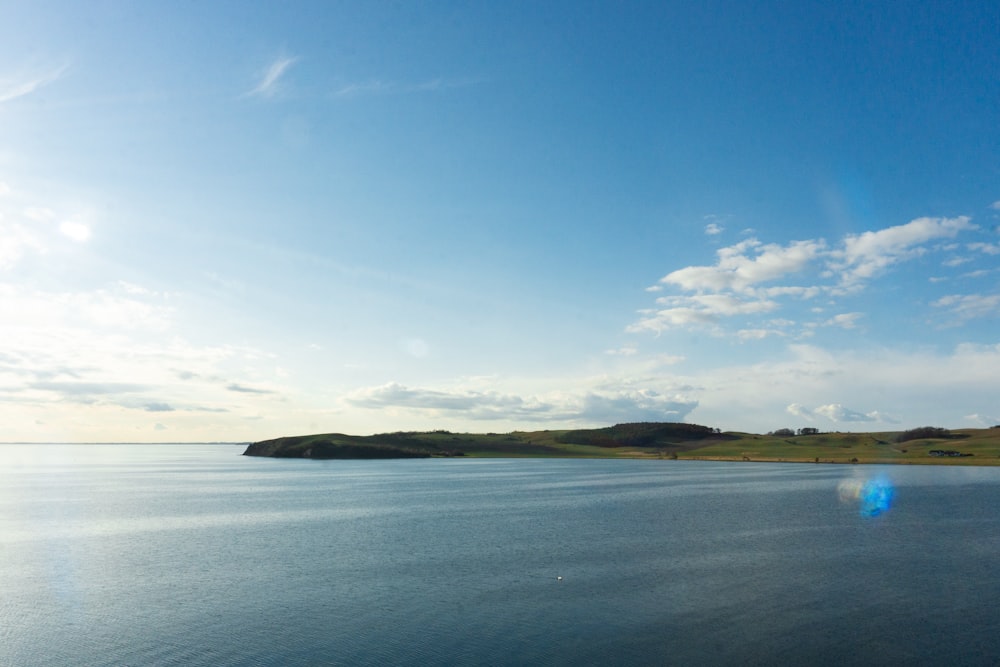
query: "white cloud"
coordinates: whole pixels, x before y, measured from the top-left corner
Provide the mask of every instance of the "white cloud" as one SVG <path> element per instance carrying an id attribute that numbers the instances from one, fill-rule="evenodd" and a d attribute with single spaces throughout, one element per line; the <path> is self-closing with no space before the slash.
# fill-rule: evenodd
<path id="1" fill-rule="evenodd" d="M 995 201 L 997 202 L 993 202 L 990 206 L 991 209 L 996 210 L 1000 210 L 1000 201 Z"/>
<path id="2" fill-rule="evenodd" d="M 661 279 L 661 283 L 675 285 L 689 291 L 712 291 L 729 290 L 744 292 L 763 282 L 773 281 L 791 273 L 800 272 L 824 247 L 823 241 L 795 241 L 786 246 L 774 244 L 763 245 L 755 239 L 749 239 L 736 245 L 718 249 L 719 262 L 714 266 L 692 266 L 672 272 Z"/>
<path id="3" fill-rule="evenodd" d="M 984 277 L 997 270 L 998 269 L 981 269 L 962 274 L 962 278 L 972 279 Z"/>
<path id="4" fill-rule="evenodd" d="M 931 245 L 932 241 L 956 237 L 960 232 L 976 229 L 966 216 L 953 218 L 919 218 L 908 223 L 880 230 L 847 235 L 833 248 L 823 239 L 797 240 L 786 245 L 764 244 L 754 237 L 718 250 L 716 264 L 689 266 L 667 273 L 651 291 L 672 288 L 689 294 L 658 297 L 656 302 L 659 308 L 641 310 L 637 321 L 626 327 L 629 332 L 649 331 L 658 334 L 673 329 L 713 327 L 713 333 L 723 335 L 722 319 L 738 317 L 742 319 L 731 331 L 743 341 L 772 334 L 752 316 L 776 311 L 785 306 L 783 301 L 791 298 L 805 300 L 826 296 L 840 298 L 861 290 L 867 282 L 896 264 L 934 250 L 942 250 L 945 244 Z M 841 314 L 822 323 L 847 329 L 855 327 L 863 312 Z M 992 252 L 994 246 L 987 244 L 969 244 L 970 249 Z M 815 329 L 819 323 L 803 325 Z"/>
<path id="5" fill-rule="evenodd" d="M 824 324 L 828 326 L 834 326 L 846 329 L 851 329 L 856 328 L 858 320 L 864 316 L 864 314 L 859 312 L 847 313 L 839 314 L 827 320 Z"/>
<path id="6" fill-rule="evenodd" d="M 905 224 L 845 237 L 842 249 L 832 252 L 831 268 L 840 274 L 841 285 L 845 287 L 856 287 L 862 282 L 879 274 L 891 265 L 923 254 L 927 249 L 920 245 L 940 238 L 954 238 L 960 231 L 976 229 L 967 216 L 952 218 L 919 218 Z"/>
<path id="7" fill-rule="evenodd" d="M 141 427 L 150 412 L 170 413 L 172 426 L 184 425 L 185 439 L 220 439 L 220 413 L 228 414 L 225 429 L 231 439 L 247 438 L 251 431 L 236 422 L 270 403 L 283 400 L 284 390 L 273 370 L 273 360 L 256 349 L 226 345 L 210 346 L 189 344 L 174 332 L 173 311 L 166 303 L 167 296 L 127 283 L 92 292 L 44 292 L 0 284 L 0 340 L 5 341 L 0 356 L 0 418 L 13 438 L 66 440 L 129 439 L 128 430 Z"/>
<path id="8" fill-rule="evenodd" d="M 973 422 L 976 426 L 983 427 L 991 427 L 1000 425 L 1000 417 L 987 415 L 982 415 L 974 412 L 973 414 L 965 415 L 964 419 Z"/>
<path id="9" fill-rule="evenodd" d="M 609 349 L 605 351 L 606 354 L 614 356 L 632 356 L 637 354 L 638 350 L 633 346 L 624 346 L 619 348 L 613 349 Z"/>
<path id="10" fill-rule="evenodd" d="M 397 383 L 389 383 L 381 386 L 358 389 L 346 395 L 342 400 L 351 406 L 379 410 L 400 409 L 421 414 L 428 419 L 459 418 L 475 420 L 537 422 L 556 421 L 569 422 L 612 423 L 630 421 L 680 421 L 697 406 L 697 402 L 677 394 L 665 395 L 651 389 L 592 390 L 576 394 L 556 392 L 543 396 L 523 396 L 492 391 L 460 390 L 441 390 L 407 387 Z"/>
<path id="11" fill-rule="evenodd" d="M 48 208 L 36 206 L 29 206 L 23 210 L 23 216 L 28 219 L 37 222 L 45 223 L 50 222 L 55 219 L 56 215 L 55 212 Z"/>
<path id="12" fill-rule="evenodd" d="M 847 408 L 838 403 L 825 404 L 812 409 L 797 403 L 792 403 L 786 407 L 786 412 L 794 416 L 812 421 L 817 417 L 824 417 L 831 421 L 841 423 L 855 423 L 880 422 L 895 423 L 892 419 L 888 418 L 876 411 L 865 413 Z"/>
<path id="13" fill-rule="evenodd" d="M 888 348 L 866 348 L 865 352 L 829 351 L 814 345 L 795 344 L 787 346 L 787 357 L 754 363 L 721 365 L 703 370 L 695 377 L 674 376 L 673 381 L 679 384 L 687 383 L 699 387 L 689 395 L 700 404 L 690 417 L 695 422 L 724 428 L 765 432 L 786 426 L 778 417 L 793 404 L 796 416 L 812 415 L 816 419 L 837 419 L 850 426 L 851 418 L 860 419 L 859 424 L 905 424 L 909 427 L 931 424 L 954 428 L 968 413 L 994 414 L 996 410 L 997 371 L 1000 366 L 1000 345 L 959 345 L 950 352 L 936 353 L 929 350 L 910 352 Z M 872 430 L 868 425 L 857 430 Z"/>
<path id="14" fill-rule="evenodd" d="M 48 292 L 28 289 L 22 286 L 0 283 L 0 327 L 15 327 L 21 329 L 36 327 L 82 327 L 112 330 L 138 330 L 163 331 L 169 326 L 173 310 L 164 299 L 148 300 L 124 294 L 117 286 L 91 291 L 67 292 Z"/>
<path id="15" fill-rule="evenodd" d="M 656 303 L 669 307 L 659 310 L 644 311 L 646 316 L 627 328 L 630 333 L 646 330 L 660 332 L 680 326 L 709 325 L 717 323 L 720 316 L 727 317 L 742 314 L 756 314 L 769 312 L 777 308 L 778 304 L 770 300 L 763 299 L 747 300 L 724 294 L 714 294 L 685 297 L 660 297 Z"/>
<path id="16" fill-rule="evenodd" d="M 682 362 L 686 360 L 686 357 L 682 355 L 673 355 L 663 354 L 655 357 L 655 363 L 658 365 L 674 365 Z"/>
<path id="17" fill-rule="evenodd" d="M 52 83 L 62 77 L 68 68 L 68 64 L 63 66 L 43 71 L 9 76 L 0 79 L 0 104 L 31 94 L 40 88 Z"/>
<path id="18" fill-rule="evenodd" d="M 639 311 L 645 316 L 638 321 L 628 326 L 625 331 L 632 333 L 647 331 L 658 333 L 675 328 L 684 328 L 693 325 L 705 325 L 715 323 L 715 319 L 711 314 L 692 308 L 671 308 L 658 311 L 652 310 Z"/>
<path id="19" fill-rule="evenodd" d="M 720 234 L 724 231 L 724 227 L 721 225 L 714 222 L 706 224 L 704 231 L 706 235 L 714 236 Z"/>
<path id="20" fill-rule="evenodd" d="M 785 335 L 783 331 L 772 329 L 741 329 L 736 332 L 737 337 L 742 340 L 760 340 L 770 336 L 781 336 Z"/>
<path id="21" fill-rule="evenodd" d="M 838 403 L 817 406 L 813 411 L 816 414 L 821 415 L 835 422 L 848 422 L 855 423 L 876 421 L 875 416 L 849 409 Z"/>
<path id="22" fill-rule="evenodd" d="M 90 239 L 91 233 L 90 228 L 85 224 L 81 222 L 73 220 L 69 220 L 60 224 L 59 231 L 66 236 L 71 239 L 78 242 L 84 242 Z"/>
<path id="23" fill-rule="evenodd" d="M 45 246 L 38 235 L 20 225 L 6 223 L 0 218 L 0 270 L 9 269 L 16 265 L 27 252 L 34 252 L 41 253 L 45 251 Z"/>
<path id="24" fill-rule="evenodd" d="M 1000 255 L 1000 244 L 993 244 L 979 242 L 967 244 L 967 247 L 971 250 L 975 250 L 991 255 Z"/>
<path id="25" fill-rule="evenodd" d="M 21 200 L 25 198 L 24 193 L 16 193 L 5 183 L 6 193 L 0 200 L 0 270 L 10 270 L 28 255 L 44 255 L 57 245 L 60 235 L 78 242 L 84 242 L 90 238 L 91 228 L 84 221 L 90 214 L 82 213 L 74 213 L 58 225 L 54 224 L 61 216 L 50 207 L 33 203 L 25 205 Z"/>
<path id="26" fill-rule="evenodd" d="M 786 407 L 786 412 L 794 416 L 812 421 L 815 416 L 811 410 L 797 403 L 792 403 Z"/>
<path id="27" fill-rule="evenodd" d="M 971 294 L 969 295 L 951 295 L 945 296 L 933 302 L 932 306 L 948 309 L 952 315 L 962 321 L 977 318 L 1000 315 L 1000 294 L 985 295 L 979 294 Z"/>
<path id="28" fill-rule="evenodd" d="M 298 60 L 298 58 L 284 56 L 277 59 L 269 65 L 263 73 L 260 82 L 247 94 L 251 96 L 272 97 L 277 93 L 279 81 L 293 64 Z"/>

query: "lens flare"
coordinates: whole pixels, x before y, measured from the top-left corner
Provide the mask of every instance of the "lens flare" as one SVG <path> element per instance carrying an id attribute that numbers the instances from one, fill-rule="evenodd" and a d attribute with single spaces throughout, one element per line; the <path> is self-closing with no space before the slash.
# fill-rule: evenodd
<path id="1" fill-rule="evenodd" d="M 841 502 L 848 503 L 858 502 L 861 516 L 870 517 L 878 516 L 891 508 L 894 493 L 894 489 L 890 480 L 883 476 L 870 479 L 848 479 L 841 481 L 838 485 L 838 494 Z"/>

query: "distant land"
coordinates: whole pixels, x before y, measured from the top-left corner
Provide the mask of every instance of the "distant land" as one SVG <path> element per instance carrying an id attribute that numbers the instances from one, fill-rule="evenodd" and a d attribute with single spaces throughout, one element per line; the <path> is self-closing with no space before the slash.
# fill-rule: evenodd
<path id="1" fill-rule="evenodd" d="M 400 432 L 363 436 L 334 433 L 285 437 L 250 444 L 243 455 L 287 458 L 336 459 L 377 459 L 453 457 L 635 458 L 690 460 L 797 462 L 849 464 L 856 463 L 1000 465 L 1000 426 L 983 429 L 947 429 L 936 427 L 921 427 L 904 431 L 880 432 L 822 432 L 814 428 L 782 429 L 766 434 L 726 432 L 692 423 L 640 422 L 591 429 L 523 431 L 478 434 L 443 431 Z"/>

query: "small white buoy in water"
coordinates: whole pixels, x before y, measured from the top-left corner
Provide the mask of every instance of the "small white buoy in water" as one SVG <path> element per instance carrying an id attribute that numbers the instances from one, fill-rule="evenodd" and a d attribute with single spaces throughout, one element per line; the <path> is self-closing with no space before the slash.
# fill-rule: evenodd
<path id="1" fill-rule="evenodd" d="M 557 580 L 560 581 L 564 578 L 561 576 L 557 576 Z"/>

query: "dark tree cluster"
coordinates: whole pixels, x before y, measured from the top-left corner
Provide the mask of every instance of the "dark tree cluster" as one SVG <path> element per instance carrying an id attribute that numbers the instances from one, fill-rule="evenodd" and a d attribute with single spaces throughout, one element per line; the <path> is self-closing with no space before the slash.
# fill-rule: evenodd
<path id="1" fill-rule="evenodd" d="M 789 428 L 782 428 L 768 433 L 767 435 L 778 437 L 793 437 L 797 435 L 801 436 L 808 435 L 816 435 L 820 433 L 819 428 L 809 427 L 803 427 L 796 431 Z"/>
<path id="2" fill-rule="evenodd" d="M 695 424 L 679 423 L 639 422 L 618 424 L 611 427 L 568 431 L 557 438 L 561 443 L 609 447 L 650 447 L 669 442 L 701 440 L 719 433 L 718 429 Z"/>
<path id="3" fill-rule="evenodd" d="M 905 431 L 899 434 L 896 439 L 898 443 L 919 439 L 945 439 L 954 437 L 948 429 L 928 426 L 924 426 Z"/>

